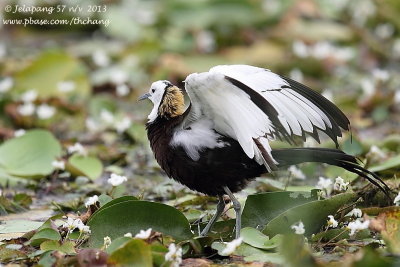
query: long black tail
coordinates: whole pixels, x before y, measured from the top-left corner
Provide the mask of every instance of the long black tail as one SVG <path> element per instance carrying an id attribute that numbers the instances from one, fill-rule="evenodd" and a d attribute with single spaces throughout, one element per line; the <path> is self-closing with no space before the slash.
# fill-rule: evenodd
<path id="1" fill-rule="evenodd" d="M 359 165 L 359 161 L 353 156 L 347 154 L 342 151 L 336 149 L 318 148 L 292 148 L 288 149 L 278 149 L 272 150 L 272 155 L 274 159 L 278 161 L 279 165 L 277 166 L 282 167 L 301 163 L 310 162 L 316 162 L 325 163 L 336 166 L 341 167 L 362 177 L 366 179 L 370 182 L 376 186 L 381 190 L 390 198 L 390 189 L 375 173 L 371 172 L 364 168 Z"/>

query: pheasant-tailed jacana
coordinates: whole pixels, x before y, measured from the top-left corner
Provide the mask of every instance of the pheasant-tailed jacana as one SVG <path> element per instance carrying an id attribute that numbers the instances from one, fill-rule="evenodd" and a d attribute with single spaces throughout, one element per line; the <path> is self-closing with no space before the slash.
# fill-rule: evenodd
<path id="1" fill-rule="evenodd" d="M 185 88 L 190 100 L 190 106 L 185 110 L 183 91 L 168 81 L 157 81 L 152 84 L 149 91 L 138 99 L 150 99 L 154 105 L 146 123 L 148 138 L 156 159 L 166 174 L 193 190 L 218 197 L 219 201 L 215 214 L 200 234 L 205 236 L 224 209 L 223 195 L 227 194 L 231 200 L 236 214 L 236 238 L 240 233 L 240 204 L 232 194 L 243 188 L 249 180 L 282 167 L 305 162 L 320 162 L 338 166 L 364 177 L 388 195 L 388 187 L 379 177 L 360 166 L 356 158 L 337 149 L 305 148 L 271 149 L 269 142 L 278 139 L 293 143 L 295 135 L 305 138 L 306 133 L 318 141 L 322 131 L 331 138 L 338 148 L 337 137 L 342 137 L 341 130 L 349 130 L 349 121 L 342 111 L 321 95 L 296 81 L 278 75 L 266 69 L 245 65 L 222 65 L 211 68 L 208 72 L 190 74 L 185 81 Z"/>

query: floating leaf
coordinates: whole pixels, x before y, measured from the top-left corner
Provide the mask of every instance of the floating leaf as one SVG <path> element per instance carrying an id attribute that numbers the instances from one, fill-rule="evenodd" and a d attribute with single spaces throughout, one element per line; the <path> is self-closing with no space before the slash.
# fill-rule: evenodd
<path id="1" fill-rule="evenodd" d="M 142 240 L 136 239 L 132 239 L 123 246 L 112 253 L 109 258 L 109 263 L 116 264 L 124 266 L 134 266 L 151 267 L 153 266 L 152 261 L 152 257 L 150 245 Z"/>
<path id="2" fill-rule="evenodd" d="M 171 236 L 178 240 L 190 239 L 192 235 L 188 221 L 183 214 L 174 208 L 164 204 L 145 201 L 129 200 L 123 202 L 107 205 L 99 210 L 89 219 L 88 224 L 90 226 L 92 233 L 89 240 L 90 245 L 94 247 L 100 247 L 103 243 L 103 238 L 108 235 L 112 239 L 120 237 L 129 232 L 133 234 L 137 233 L 141 230 L 151 228 L 155 231 L 161 232 Z"/>
<path id="3" fill-rule="evenodd" d="M 312 195 L 310 192 L 295 192 L 284 191 L 280 192 L 274 192 L 262 193 L 248 196 L 243 210 L 242 217 L 242 226 L 247 228 L 247 226 L 256 228 L 265 226 L 267 223 L 280 214 L 292 207 L 300 205 L 317 199 L 317 197 Z"/>
<path id="4" fill-rule="evenodd" d="M 400 168 L 400 155 L 398 155 L 396 156 L 391 158 L 381 163 L 381 164 L 370 167 L 369 170 L 373 172 L 378 172 L 394 168 Z"/>
<path id="5" fill-rule="evenodd" d="M 71 241 L 64 241 L 61 245 L 59 241 L 51 240 L 47 240 L 49 241 L 45 241 L 40 245 L 40 249 L 44 251 L 60 251 L 67 254 L 71 254 L 75 253 L 75 247 L 74 249 L 75 243 Z"/>
<path id="6" fill-rule="evenodd" d="M 42 222 L 38 222 L 26 220 L 11 220 L 7 221 L 3 221 L 0 225 L 0 233 L 25 233 L 36 229 L 42 225 Z"/>
<path id="7" fill-rule="evenodd" d="M 304 225 L 306 235 L 310 235 L 317 232 L 322 226 L 326 224 L 328 215 L 335 214 L 340 207 L 347 203 L 356 199 L 357 195 L 354 193 L 343 193 L 324 200 L 310 202 L 289 209 L 270 221 L 262 232 L 267 235 L 272 236 L 279 234 L 289 233 L 293 232 L 292 225 L 300 221 L 302 221 Z"/>
<path id="8" fill-rule="evenodd" d="M 74 174 L 75 175 L 82 175 L 87 177 L 93 180 L 96 179 L 101 175 L 103 170 L 103 166 L 101 162 L 98 158 L 90 156 L 83 156 L 76 154 L 72 155 L 68 160 L 67 170 Z"/>
<path id="9" fill-rule="evenodd" d="M 61 238 L 61 236 L 59 232 L 51 228 L 47 228 L 43 229 L 34 234 L 34 235 L 30 240 L 32 246 L 36 246 L 40 245 L 43 242 L 47 240 L 54 240 L 59 241 Z"/>
<path id="10" fill-rule="evenodd" d="M 35 89 L 41 97 L 60 96 L 66 94 L 56 89 L 59 82 L 68 81 L 74 82 L 75 86 L 74 90 L 71 94 L 78 94 L 82 97 L 88 96 L 90 92 L 90 87 L 85 68 L 83 64 L 68 54 L 60 51 L 51 51 L 43 53 L 22 70 L 15 75 L 15 90 L 21 92 L 30 89 Z"/>
<path id="11" fill-rule="evenodd" d="M 0 147 L 0 169 L 11 175 L 27 177 L 38 176 L 44 176 L 50 174 L 53 170 L 52 161 L 61 155 L 61 147 L 59 143 L 50 132 L 43 130 L 32 130 L 27 132 L 23 136 L 11 139 L 3 143 Z"/>
<path id="12" fill-rule="evenodd" d="M 355 138 L 354 137 L 352 138 L 347 138 L 344 142 L 342 146 L 343 151 L 348 154 L 355 156 L 359 155 L 363 152 L 363 148 L 361 143 Z"/>
<path id="13" fill-rule="evenodd" d="M 265 235 L 258 230 L 254 228 L 248 227 L 244 227 L 246 228 L 241 229 L 241 237 L 243 238 L 243 242 L 244 242 L 256 248 L 264 249 L 268 250 L 269 249 L 273 249 L 279 246 L 282 237 L 279 235 L 274 236 L 271 240 L 269 237 Z"/>

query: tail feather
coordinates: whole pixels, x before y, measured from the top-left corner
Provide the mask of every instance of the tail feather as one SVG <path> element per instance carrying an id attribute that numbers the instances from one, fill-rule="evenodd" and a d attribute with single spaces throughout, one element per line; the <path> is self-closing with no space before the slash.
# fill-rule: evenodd
<path id="1" fill-rule="evenodd" d="M 391 199 L 389 187 L 374 173 L 369 171 L 361 166 L 360 165 L 356 157 L 347 154 L 342 151 L 336 149 L 318 148 L 294 148 L 290 149 L 276 149 L 271 152 L 274 159 L 279 163 L 278 167 L 300 164 L 298 163 L 315 162 L 325 163 L 343 168 L 360 176 L 367 180 L 376 186 L 382 191 Z"/>

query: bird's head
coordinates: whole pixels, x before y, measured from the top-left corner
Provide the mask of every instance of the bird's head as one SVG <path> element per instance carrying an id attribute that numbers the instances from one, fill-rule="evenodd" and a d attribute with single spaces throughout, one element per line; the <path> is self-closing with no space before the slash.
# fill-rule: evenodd
<path id="1" fill-rule="evenodd" d="M 157 117 L 163 117 L 169 119 L 183 114 L 184 110 L 184 98 L 183 94 L 179 88 L 168 81 L 164 80 L 153 82 L 150 88 L 149 92 L 141 96 L 138 100 L 150 99 L 152 101 L 154 106 L 148 118 L 150 122 L 154 121 Z"/>

